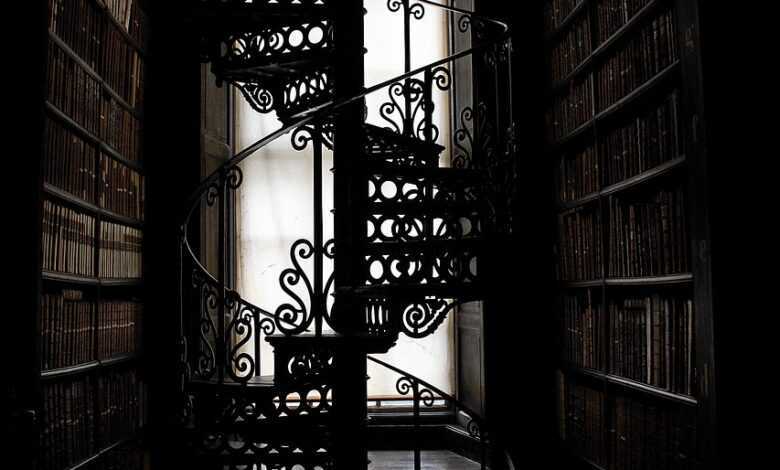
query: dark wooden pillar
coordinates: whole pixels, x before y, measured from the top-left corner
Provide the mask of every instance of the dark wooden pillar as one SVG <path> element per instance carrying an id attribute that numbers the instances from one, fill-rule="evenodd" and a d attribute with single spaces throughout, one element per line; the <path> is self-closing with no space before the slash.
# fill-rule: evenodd
<path id="1" fill-rule="evenodd" d="M 556 421 L 554 383 L 555 360 L 553 302 L 553 275 L 551 259 L 553 236 L 550 214 L 554 211 L 551 185 L 553 176 L 550 160 L 543 157 L 543 118 L 544 60 L 542 42 L 542 2 L 519 2 L 515 4 L 477 0 L 475 6 L 479 14 L 507 22 L 511 25 L 513 44 L 511 93 L 518 151 L 514 156 L 518 171 L 514 186 L 513 233 L 508 238 L 502 235 L 491 247 L 490 258 L 499 262 L 491 268 L 490 292 L 484 306 L 483 325 L 485 396 L 485 413 L 494 435 L 494 459 L 500 459 L 505 449 L 511 454 L 515 463 L 532 468 L 555 468 L 553 447 Z M 493 72 L 478 57 L 475 62 L 476 100 L 495 97 Z M 506 114 L 502 112 L 501 132 L 509 127 Z M 501 99 L 498 105 L 505 106 L 507 100 Z M 498 71 L 505 74 L 507 70 L 503 67 Z"/>
<path id="2" fill-rule="evenodd" d="M 0 409 L 0 429 L 4 460 L 9 468 L 32 469 L 32 458 L 37 451 L 38 436 L 36 426 L 40 404 L 39 376 L 40 350 L 38 335 L 41 253 L 41 161 L 42 155 L 47 46 L 47 7 L 45 1 L 13 3 L 6 13 L 16 25 L 23 24 L 24 36 L 13 31 L 5 41 L 9 45 L 5 62 L 12 71 L 9 77 L 11 81 L 6 104 L 10 126 L 5 144 L 7 158 L 10 168 L 6 168 L 7 182 L 4 205 L 7 228 L 4 232 L 6 251 L 7 294 L 6 304 L 9 308 L 3 324 L 6 332 L 2 350 L 7 366 Z"/>
<path id="3" fill-rule="evenodd" d="M 177 420 L 182 404 L 178 398 L 179 373 L 178 248 L 178 226 L 184 213 L 185 203 L 200 179 L 200 138 L 201 70 L 199 62 L 197 36 L 188 30 L 184 20 L 189 2 L 179 0 L 172 2 L 149 2 L 149 14 L 153 33 L 150 45 L 147 78 L 146 127 L 144 157 L 147 173 L 146 270 L 146 300 L 144 351 L 144 368 L 150 388 L 148 437 L 152 448 L 154 468 L 173 468 L 181 457 L 174 454 L 179 429 Z"/>

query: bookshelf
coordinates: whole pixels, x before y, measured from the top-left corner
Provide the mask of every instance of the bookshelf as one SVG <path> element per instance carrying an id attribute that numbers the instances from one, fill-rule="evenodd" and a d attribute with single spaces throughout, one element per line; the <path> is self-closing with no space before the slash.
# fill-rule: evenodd
<path id="1" fill-rule="evenodd" d="M 560 358 L 558 371 L 559 435 L 565 448 L 589 468 L 613 469 L 642 468 L 712 468 L 714 403 L 705 383 L 711 371 L 711 293 L 707 262 L 693 250 L 709 237 L 701 213 L 706 195 L 696 190 L 696 180 L 703 177 L 704 155 L 695 135 L 700 132 L 699 47 L 695 35 L 698 20 L 695 2 L 679 0 L 547 0 L 545 8 L 546 106 L 546 157 L 552 163 L 557 213 L 554 221 L 557 288 L 555 309 L 558 325 Z"/>
<path id="2" fill-rule="evenodd" d="M 145 418 L 146 390 L 139 360 L 143 317 L 143 245 L 145 210 L 145 177 L 143 151 L 144 83 L 148 22 L 137 0 L 47 0 L 47 69 L 44 93 L 44 113 L 41 167 L 41 266 L 38 299 L 39 404 L 37 424 L 39 439 L 35 468 L 48 470 L 113 469 L 142 469 L 144 457 L 140 443 Z"/>

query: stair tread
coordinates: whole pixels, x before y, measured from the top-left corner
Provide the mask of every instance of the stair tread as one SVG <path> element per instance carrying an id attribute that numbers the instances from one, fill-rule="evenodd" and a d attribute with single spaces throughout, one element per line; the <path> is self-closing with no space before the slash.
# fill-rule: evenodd
<path id="1" fill-rule="evenodd" d="M 477 180 L 482 178 L 483 174 L 480 170 L 446 167 L 405 167 L 386 165 L 382 165 L 379 163 L 375 163 L 369 166 L 369 172 L 378 175 L 386 175 L 416 178 L 451 179 L 460 179 Z"/>
<path id="2" fill-rule="evenodd" d="M 307 346 L 313 343 L 327 347 L 341 347 L 366 349 L 367 348 L 373 351 L 385 351 L 394 344 L 394 340 L 364 332 L 349 334 L 334 333 L 324 333 L 320 336 L 310 333 L 292 336 L 288 336 L 276 334 L 267 336 L 267 341 L 274 347 L 280 346 L 299 345 Z"/>
<path id="3" fill-rule="evenodd" d="M 244 382 L 237 382 L 233 380 L 226 380 L 221 383 L 220 384 L 216 378 L 210 379 L 193 379 L 189 382 L 195 385 L 218 385 L 228 387 L 241 387 L 264 388 L 271 388 L 275 387 L 275 377 L 272 375 L 265 375 L 263 376 L 255 376 Z"/>
<path id="4" fill-rule="evenodd" d="M 364 127 L 367 133 L 372 133 L 386 139 L 390 139 L 394 142 L 412 148 L 418 148 L 428 150 L 434 152 L 438 155 L 445 150 L 445 147 L 435 143 L 428 142 L 412 137 L 396 133 L 390 129 L 384 128 L 374 124 L 366 123 Z"/>
<path id="5" fill-rule="evenodd" d="M 407 247 L 410 249 L 418 249 L 428 247 L 470 246 L 478 245 L 484 243 L 485 239 L 480 237 L 463 237 L 463 238 L 424 240 L 412 240 L 404 241 L 400 240 L 376 242 L 368 242 L 365 246 L 368 251 L 380 251 L 384 249 L 391 248 Z"/>
<path id="6" fill-rule="evenodd" d="M 478 283 L 471 282 L 471 283 L 426 284 L 406 285 L 391 284 L 371 286 L 363 286 L 355 288 L 354 291 L 357 295 L 364 296 L 379 296 L 384 297 L 392 295 L 396 295 L 402 297 L 420 297 L 433 296 L 463 298 L 475 298 L 479 296 L 482 289 Z"/>

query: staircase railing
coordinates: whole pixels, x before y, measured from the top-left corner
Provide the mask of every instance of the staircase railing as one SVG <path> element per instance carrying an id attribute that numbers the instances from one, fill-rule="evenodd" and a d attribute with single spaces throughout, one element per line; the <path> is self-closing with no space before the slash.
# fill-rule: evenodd
<path id="1" fill-rule="evenodd" d="M 368 360 L 396 373 L 400 376 L 397 380 L 395 386 L 397 393 L 404 397 L 408 396 L 412 399 L 413 431 L 411 438 L 414 443 L 412 450 L 413 454 L 414 470 L 420 470 L 422 466 L 422 414 L 426 408 L 433 408 L 436 402 L 444 400 L 458 416 L 466 417 L 462 427 L 471 439 L 477 441 L 479 448 L 478 461 L 482 470 L 488 467 L 489 434 L 485 420 L 481 415 L 456 398 L 444 392 L 435 386 L 411 374 L 377 358 L 369 355 Z"/>
<path id="2" fill-rule="evenodd" d="M 508 26 L 503 22 L 478 16 L 468 11 L 424 0 L 388 0 L 388 6 L 393 12 L 403 8 L 405 16 L 405 73 L 369 87 L 351 98 L 328 102 L 292 117 L 292 121 L 242 150 L 202 182 L 191 197 L 180 227 L 181 345 L 185 377 L 197 376 L 202 379 L 245 382 L 261 373 L 253 350 L 259 352 L 261 333 L 295 335 L 313 330 L 320 335 L 324 323 L 330 323 L 328 300 L 333 288 L 333 276 L 326 279 L 322 270 L 323 258 L 334 258 L 334 241 L 324 241 L 321 216 L 322 200 L 321 166 L 323 150 L 333 146 L 331 121 L 334 115 L 378 92 L 388 90 L 391 99 L 398 93 L 405 97 L 401 124 L 390 127 L 402 134 L 412 135 L 427 141 L 433 141 L 437 132 L 432 123 L 431 93 L 435 88 L 444 89 L 451 84 L 446 68 L 465 58 L 484 65 L 494 75 L 486 74 L 487 90 L 478 104 L 463 109 L 459 114 L 461 127 L 453 131 L 453 166 L 483 169 L 490 183 L 486 188 L 487 194 L 495 220 L 501 217 L 502 205 L 515 171 L 512 152 L 513 136 L 511 108 L 511 41 Z M 294 244 L 290 253 L 293 267 L 283 272 L 279 279 L 282 288 L 293 300 L 272 310 L 255 305 L 243 298 L 233 287 L 231 254 L 235 248 L 233 233 L 229 227 L 234 193 L 244 181 L 240 164 L 274 141 L 291 133 L 293 147 L 299 151 L 311 143 L 314 150 L 315 188 L 313 242 L 303 239 Z M 469 48 L 423 66 L 411 70 L 409 21 L 424 16 L 424 5 L 445 11 L 457 18 L 453 22 L 461 33 L 471 33 L 473 43 Z M 210 270 L 198 255 L 189 237 L 196 215 L 206 211 L 217 212 L 217 267 Z M 301 261 L 314 259 L 314 283 L 301 266 Z M 292 291 L 295 286 L 304 286 L 308 300 Z M 420 125 L 415 125 L 415 115 L 420 109 L 425 115 Z M 408 109 L 413 99 L 420 100 L 414 109 Z M 420 335 L 413 325 L 410 333 Z"/>

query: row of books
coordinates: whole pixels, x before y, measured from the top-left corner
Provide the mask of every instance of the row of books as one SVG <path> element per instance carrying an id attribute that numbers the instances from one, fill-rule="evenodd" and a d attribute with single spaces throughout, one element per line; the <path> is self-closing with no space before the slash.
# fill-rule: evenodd
<path id="1" fill-rule="evenodd" d="M 696 409 L 692 407 L 663 405 L 649 400 L 640 400 L 620 395 L 615 397 L 610 429 L 611 467 L 619 470 L 628 469 L 691 470 L 701 468 L 696 458 Z"/>
<path id="2" fill-rule="evenodd" d="M 101 301 L 99 305 L 98 326 L 98 357 L 104 359 L 132 353 L 136 350 L 136 327 L 142 312 L 142 304 L 134 301 L 120 300 Z"/>
<path id="3" fill-rule="evenodd" d="M 118 161 L 103 154 L 101 158 L 101 181 L 102 187 L 100 195 L 100 206 L 112 212 L 139 220 L 143 220 L 145 199 L 144 192 L 144 179 L 142 175 Z"/>
<path id="4" fill-rule="evenodd" d="M 148 46 L 148 41 L 149 23 L 148 18 L 140 6 L 140 1 L 136 0 L 132 2 L 132 3 L 129 21 L 128 33 L 136 42 L 141 48 L 146 49 Z"/>
<path id="5" fill-rule="evenodd" d="M 80 136 L 67 130 L 65 126 L 56 120 L 47 117 L 45 129 L 46 133 L 44 151 L 44 181 L 85 201 L 94 204 L 96 200 L 96 159 L 97 151 L 93 144 L 85 140 Z"/>
<path id="6" fill-rule="evenodd" d="M 558 400 L 559 432 L 561 439 L 569 444 L 572 451 L 577 455 L 585 457 L 603 468 L 612 468 L 607 466 L 608 458 L 605 444 L 606 412 L 605 392 L 575 383 L 566 379 L 563 374 L 559 372 L 558 377 Z"/>
<path id="7" fill-rule="evenodd" d="M 102 86 L 99 80 L 89 73 L 59 46 L 54 41 L 50 40 L 48 50 L 47 100 L 61 111 L 94 135 L 99 135 L 102 127 L 100 108 L 100 102 L 104 99 Z"/>
<path id="8" fill-rule="evenodd" d="M 46 383 L 42 389 L 43 412 L 41 422 L 41 444 L 38 456 L 38 468 L 42 470 L 61 470 L 92 456 L 97 450 L 129 437 L 136 433 L 139 427 L 140 387 L 134 371 L 109 373 L 94 380 L 90 377 L 80 377 L 74 380 Z"/>
<path id="9" fill-rule="evenodd" d="M 551 72 L 551 77 L 554 82 L 564 79 L 582 63 L 586 60 L 592 51 L 591 27 L 589 18 L 586 14 L 581 20 L 576 22 L 556 44 L 552 49 L 550 53 L 550 61 L 549 65 Z"/>
<path id="10" fill-rule="evenodd" d="M 101 133 L 101 137 L 109 147 L 113 148 L 123 157 L 128 160 L 139 163 L 142 159 L 142 141 L 143 127 L 141 121 L 136 118 L 133 114 L 115 100 L 110 98 L 102 101 L 101 116 L 102 124 Z"/>
<path id="11" fill-rule="evenodd" d="M 601 189 L 600 179 L 601 179 L 599 159 L 594 147 L 591 145 L 580 151 L 573 153 L 572 157 L 566 156 L 560 160 L 558 178 L 559 200 L 562 202 L 571 202 L 597 192 Z"/>
<path id="12" fill-rule="evenodd" d="M 144 178 L 140 173 L 102 153 L 100 163 L 100 183 L 96 186 L 97 171 L 95 171 L 97 151 L 94 145 L 71 131 L 57 120 L 49 118 L 46 122 L 46 133 L 44 181 L 92 204 L 98 203 L 100 207 L 115 213 L 140 220 L 143 220 L 144 194 Z"/>
<path id="13" fill-rule="evenodd" d="M 140 278 L 142 274 L 142 261 L 143 235 L 141 231 L 135 228 L 104 221 L 101 225 L 101 233 L 100 256 L 99 277 L 107 279 L 131 279 Z"/>
<path id="14" fill-rule="evenodd" d="M 78 64 L 74 59 L 55 43 L 50 41 L 49 48 L 48 101 L 60 111 L 72 119 L 95 137 L 102 140 L 126 159 L 132 161 L 140 161 L 142 130 L 140 122 L 134 114 L 112 96 L 104 91 L 99 81 Z"/>
<path id="15" fill-rule="evenodd" d="M 622 124 L 611 129 L 599 140 L 599 156 L 591 145 L 563 157 L 559 165 L 559 198 L 561 202 L 571 202 L 599 191 L 603 185 L 612 185 L 657 167 L 662 164 L 682 156 L 679 127 L 679 92 L 675 89 L 657 105 Z"/>
<path id="16" fill-rule="evenodd" d="M 598 23 L 598 33 L 599 43 L 603 43 L 623 26 L 627 24 L 642 8 L 649 4 L 651 0 L 602 0 L 596 3 L 596 12 Z"/>
<path id="17" fill-rule="evenodd" d="M 140 398 L 141 394 L 140 385 L 135 371 L 131 370 L 116 372 L 97 377 L 98 401 L 98 421 L 97 430 L 102 438 L 108 442 L 115 442 L 132 436 L 138 429 L 141 421 L 140 408 Z"/>
<path id="18" fill-rule="evenodd" d="M 667 275 L 689 272 L 689 240 L 687 227 L 684 191 L 682 187 L 671 189 L 659 189 L 639 200 L 626 200 L 616 197 L 609 197 L 609 249 L 608 276 L 613 277 L 641 277 Z"/>
<path id="19" fill-rule="evenodd" d="M 127 41 L 119 28 L 111 21 L 105 11 L 93 0 L 49 0 L 49 29 L 64 42 L 86 63 L 120 96 L 134 108 L 140 107 L 141 99 L 139 93 L 143 79 L 143 61 L 137 50 Z"/>
<path id="20" fill-rule="evenodd" d="M 94 319 L 94 302 L 84 299 L 83 292 L 76 290 L 65 290 L 55 294 L 43 294 L 41 302 L 41 364 L 42 370 L 47 370 L 61 368 L 89 362 L 94 359 L 94 344 L 95 338 L 93 325 Z"/>
<path id="21" fill-rule="evenodd" d="M 604 391 L 572 380 L 559 373 L 558 378 L 559 435 L 567 442 L 576 455 L 583 457 L 601 467 L 619 470 L 692 470 L 699 467 L 695 457 L 696 443 L 695 408 L 643 399 L 623 394 L 608 397 Z"/>
<path id="22" fill-rule="evenodd" d="M 133 11 L 133 5 L 137 3 L 137 0 L 103 0 L 110 14 L 115 18 L 117 22 L 124 26 L 125 30 L 129 29 L 131 14 Z"/>
<path id="23" fill-rule="evenodd" d="M 679 107 L 679 91 L 675 90 L 664 99 L 659 106 L 653 108 L 648 112 L 644 112 L 634 119 L 609 131 L 601 141 L 601 153 L 604 157 L 605 181 L 607 185 L 614 184 L 649 170 L 682 155 L 680 140 L 678 111 Z"/>
<path id="24" fill-rule="evenodd" d="M 544 19 L 545 29 L 548 33 L 553 31 L 559 27 L 565 19 L 566 20 L 576 7 L 585 0 L 550 0 L 544 3 Z"/>
<path id="25" fill-rule="evenodd" d="M 692 300 L 686 297 L 666 296 L 655 294 L 650 296 L 626 298 L 609 304 L 610 315 L 610 370 L 614 374 L 678 393 L 689 395 L 693 395 L 694 318 Z"/>
<path id="26" fill-rule="evenodd" d="M 594 116 L 594 106 L 592 92 L 592 75 L 588 75 L 585 79 L 578 82 L 572 82 L 571 86 L 567 92 L 554 98 L 551 107 L 546 111 L 547 140 L 552 143 L 560 141 Z"/>
<path id="27" fill-rule="evenodd" d="M 596 369 L 600 368 L 599 352 L 602 348 L 600 331 L 602 322 L 604 318 L 603 311 L 603 305 L 594 294 L 592 289 L 587 289 L 581 292 L 570 293 L 562 297 L 562 327 L 563 331 L 562 344 L 563 359 L 570 363 L 585 368 Z"/>
<path id="28" fill-rule="evenodd" d="M 635 90 L 674 63 L 678 58 L 678 52 L 675 17 L 672 11 L 667 11 L 643 27 L 624 45 L 598 69 L 596 81 L 599 98 L 599 110 L 603 110 Z"/>
<path id="29" fill-rule="evenodd" d="M 601 279 L 603 270 L 602 266 L 604 254 L 602 247 L 602 226 L 600 212 L 588 208 L 577 210 L 559 217 L 558 275 L 559 279 L 569 281 Z"/>
<path id="30" fill-rule="evenodd" d="M 85 299 L 83 291 L 75 290 L 64 290 L 59 292 L 43 294 L 41 302 L 41 370 L 49 370 L 79 365 L 98 359 L 106 359 L 134 352 L 136 347 L 136 322 L 140 314 L 141 304 L 133 301 L 102 301 L 96 302 L 91 299 Z M 97 340 L 97 352 L 94 346 Z"/>
<path id="31" fill-rule="evenodd" d="M 88 463 L 83 470 L 144 470 L 145 466 L 143 451 L 136 446 L 128 445 L 122 445 L 102 455 L 95 460 Z"/>
<path id="32" fill-rule="evenodd" d="M 40 448 L 38 452 L 39 459 L 37 468 L 41 470 L 61 470 L 90 456 L 97 450 L 95 427 L 95 390 L 89 377 L 85 377 L 70 381 L 44 384 L 42 391 L 43 412 L 40 422 Z"/>
<path id="33" fill-rule="evenodd" d="M 95 218 L 88 214 L 45 200 L 43 206 L 42 234 L 43 256 L 43 270 L 87 276 L 94 276 L 95 251 Z"/>

